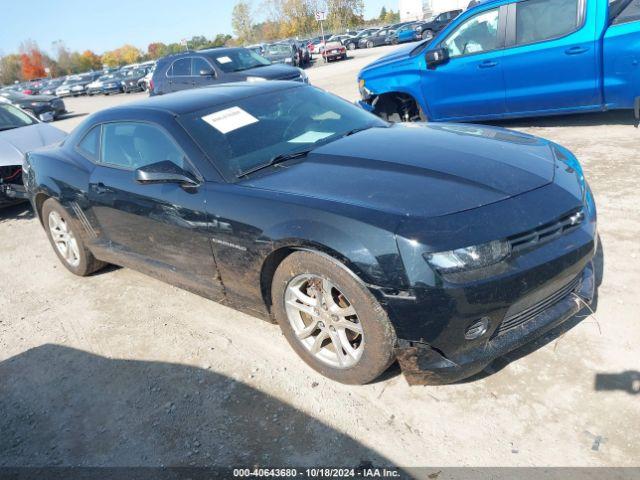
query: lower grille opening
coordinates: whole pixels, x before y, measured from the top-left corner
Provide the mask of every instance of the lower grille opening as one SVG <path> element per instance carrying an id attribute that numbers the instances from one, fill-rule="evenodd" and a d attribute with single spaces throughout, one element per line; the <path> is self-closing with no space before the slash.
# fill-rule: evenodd
<path id="1" fill-rule="evenodd" d="M 501 335 L 513 329 L 526 323 L 549 308 L 563 300 L 578 288 L 580 284 L 580 275 L 566 285 L 552 294 L 530 307 L 504 319 L 494 334 L 494 337 Z"/>

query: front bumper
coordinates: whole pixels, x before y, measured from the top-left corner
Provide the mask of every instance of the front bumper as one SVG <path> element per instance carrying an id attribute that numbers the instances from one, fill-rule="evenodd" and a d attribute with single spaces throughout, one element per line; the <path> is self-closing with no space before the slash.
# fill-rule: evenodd
<path id="1" fill-rule="evenodd" d="M 490 340 L 451 358 L 447 358 L 443 353 L 425 343 L 419 342 L 400 341 L 396 353 L 402 372 L 410 385 L 437 385 L 451 383 L 471 376 L 481 371 L 494 360 L 538 338 L 567 321 L 586 306 L 590 305 L 595 293 L 595 279 L 593 263 L 590 261 L 574 281 L 576 286 L 570 290 L 557 290 L 563 294 L 559 299 L 552 294 L 547 297 L 558 301 L 547 304 L 545 309 L 534 315 L 525 322 L 499 335 L 494 334 Z M 544 306 L 544 298 L 538 304 Z"/>

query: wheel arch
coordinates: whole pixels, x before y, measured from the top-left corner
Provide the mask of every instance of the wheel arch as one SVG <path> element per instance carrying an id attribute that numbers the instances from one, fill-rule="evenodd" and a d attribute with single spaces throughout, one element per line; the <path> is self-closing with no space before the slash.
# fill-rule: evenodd
<path id="1" fill-rule="evenodd" d="M 299 251 L 305 251 L 314 253 L 325 257 L 335 262 L 339 266 L 343 268 L 358 281 L 364 284 L 368 284 L 368 277 L 365 272 L 345 256 L 337 251 L 320 243 L 310 242 L 288 242 L 280 245 L 268 254 L 262 264 L 260 274 L 260 289 L 263 302 L 268 311 L 271 312 L 272 308 L 271 295 L 273 278 L 276 271 L 280 264 L 290 255 Z"/>
<path id="2" fill-rule="evenodd" d="M 428 110 L 424 108 L 422 103 L 416 97 L 413 93 L 405 91 L 394 90 L 378 94 L 372 104 L 374 113 L 384 119 L 390 121 L 426 121 L 430 120 Z M 394 120 L 394 114 L 399 115 Z"/>

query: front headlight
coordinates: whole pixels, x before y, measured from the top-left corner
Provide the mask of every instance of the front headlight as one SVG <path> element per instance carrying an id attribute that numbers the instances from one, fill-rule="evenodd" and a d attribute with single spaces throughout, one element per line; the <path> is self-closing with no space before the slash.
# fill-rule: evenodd
<path id="1" fill-rule="evenodd" d="M 429 264 L 442 273 L 450 273 L 481 268 L 498 263 L 511 254 L 511 246 L 508 242 L 497 240 L 484 244 L 448 251 L 423 254 Z"/>
<path id="2" fill-rule="evenodd" d="M 575 174 L 581 190 L 583 202 L 584 202 L 586 193 L 586 182 L 582 166 L 578 160 L 569 150 L 562 146 L 554 143 L 552 147 L 556 160 L 563 163 Z"/>

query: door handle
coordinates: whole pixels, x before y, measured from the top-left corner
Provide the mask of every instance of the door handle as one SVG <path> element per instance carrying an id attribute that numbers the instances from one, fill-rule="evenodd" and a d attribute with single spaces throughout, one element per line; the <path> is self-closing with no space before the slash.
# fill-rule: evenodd
<path id="1" fill-rule="evenodd" d="M 106 185 L 101 182 L 99 183 L 94 185 L 94 190 L 96 194 L 104 194 L 109 192 L 110 190 Z"/>
<path id="2" fill-rule="evenodd" d="M 584 53 L 588 51 L 588 48 L 579 46 L 574 46 L 565 50 L 565 54 L 570 55 L 575 55 Z"/>
<path id="3" fill-rule="evenodd" d="M 491 68 L 497 66 L 498 64 L 497 62 L 489 60 L 485 60 L 478 65 L 480 69 L 481 68 Z"/>

